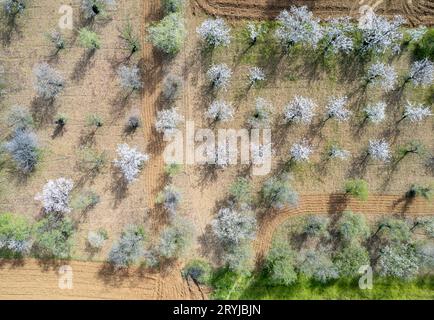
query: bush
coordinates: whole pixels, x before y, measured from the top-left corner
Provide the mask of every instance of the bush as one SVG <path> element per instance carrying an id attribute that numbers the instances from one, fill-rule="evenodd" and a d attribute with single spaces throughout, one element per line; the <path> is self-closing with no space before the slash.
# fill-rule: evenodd
<path id="1" fill-rule="evenodd" d="M 365 181 L 361 179 L 350 179 L 345 182 L 345 190 L 346 194 L 349 194 L 359 199 L 359 200 L 366 201 L 368 198 L 368 183 Z"/>
<path id="2" fill-rule="evenodd" d="M 144 257 L 144 249 L 145 235 L 144 230 L 140 227 L 134 226 L 130 226 L 123 232 L 120 238 L 113 246 L 109 254 L 108 261 L 116 268 L 125 268 L 137 262 Z"/>
<path id="3" fill-rule="evenodd" d="M 430 186 L 412 185 L 410 189 L 407 193 L 406 196 L 409 198 L 421 197 L 429 201 L 433 199 L 434 195 L 434 186 Z"/>
<path id="4" fill-rule="evenodd" d="M 177 13 L 181 11 L 183 8 L 185 4 L 185 0 L 162 0 L 163 4 L 162 3 L 165 14 Z"/>
<path id="5" fill-rule="evenodd" d="M 28 129 L 32 127 L 33 127 L 34 123 L 33 118 L 31 114 L 28 109 L 28 108 L 22 106 L 16 105 L 17 106 L 13 106 L 9 112 L 7 119 L 7 122 L 9 126 L 16 130 L 19 129 L 23 130 L 24 129 Z"/>
<path id="6" fill-rule="evenodd" d="M 344 212 L 340 218 L 337 225 L 337 230 L 340 237 L 344 242 L 348 243 L 354 241 L 362 241 L 368 238 L 370 231 L 369 227 L 366 222 L 364 216 L 350 212 Z"/>
<path id="7" fill-rule="evenodd" d="M 101 41 L 98 35 L 94 32 L 84 27 L 79 30 L 79 39 L 80 43 L 83 47 L 88 49 L 93 50 L 99 49 L 101 45 Z"/>
<path id="8" fill-rule="evenodd" d="M 416 44 L 414 49 L 414 53 L 415 57 L 419 60 L 426 58 L 431 59 L 429 60 L 434 61 L 434 28 L 430 28 L 424 35 L 421 40 L 419 40 Z"/>
<path id="9" fill-rule="evenodd" d="M 106 152 L 97 153 L 95 150 L 88 148 L 80 150 L 78 164 L 78 169 L 82 172 L 89 173 L 99 173 L 106 166 L 107 162 L 107 156 Z"/>
<path id="10" fill-rule="evenodd" d="M 96 193 L 93 191 L 87 191 L 78 195 L 72 202 L 72 207 L 76 210 L 82 211 L 86 211 L 90 209 L 95 207 L 100 201 L 100 196 Z"/>
<path id="11" fill-rule="evenodd" d="M 5 144 L 5 149 L 11 156 L 14 161 L 16 166 L 18 170 L 25 174 L 28 174 L 34 170 L 39 159 L 38 141 L 36 135 L 32 132 L 27 130 L 17 129 L 13 134 L 12 138 Z"/>
<path id="12" fill-rule="evenodd" d="M 35 231 L 36 234 L 34 247 L 36 256 L 43 258 L 52 258 L 65 259 L 69 258 L 73 243 L 72 238 L 74 228 L 71 220 L 67 218 L 63 219 L 56 219 L 52 216 L 43 219 L 36 224 Z"/>
<path id="13" fill-rule="evenodd" d="M 266 181 L 262 189 L 262 198 L 264 203 L 276 209 L 282 209 L 287 205 L 294 206 L 298 206 L 298 194 L 290 187 L 288 179 L 285 177 L 281 177 L 277 178 L 273 177 Z"/>
<path id="14" fill-rule="evenodd" d="M 172 13 L 163 18 L 161 21 L 150 26 L 148 30 L 149 35 L 149 39 L 156 48 L 167 54 L 172 56 L 178 53 L 182 46 L 186 36 L 186 30 L 184 24 L 183 18 L 177 13 Z"/>
<path id="15" fill-rule="evenodd" d="M 139 51 L 141 47 L 139 38 L 134 32 L 132 25 L 130 21 L 127 21 L 126 25 L 124 27 L 121 32 L 121 37 L 124 41 L 126 46 L 130 53 L 130 56 Z"/>
<path id="16" fill-rule="evenodd" d="M 349 277 L 353 277 L 357 276 L 360 268 L 365 265 L 369 265 L 370 261 L 369 254 L 366 248 L 355 242 L 345 247 L 339 252 L 337 254 L 334 259 L 334 262 L 338 270 L 340 275 Z"/>
<path id="17" fill-rule="evenodd" d="M 266 268 L 273 284 L 280 285 L 290 285 L 296 282 L 297 278 L 297 274 L 295 270 L 295 254 L 288 246 L 284 245 L 273 245 L 267 256 L 266 261 Z"/>
<path id="18" fill-rule="evenodd" d="M 156 203 L 161 204 L 164 206 L 164 207 L 169 213 L 171 217 L 174 217 L 179 206 L 181 199 L 181 194 L 172 186 L 166 186 L 163 191 L 158 194 L 156 201 Z"/>
<path id="19" fill-rule="evenodd" d="M 49 40 L 55 48 L 57 53 L 61 50 L 65 48 L 65 41 L 62 35 L 59 31 L 55 30 L 54 30 L 47 34 L 48 41 Z"/>
<path id="20" fill-rule="evenodd" d="M 410 228 L 406 221 L 396 218 L 391 217 L 387 217 L 379 221 L 378 227 L 375 233 L 379 238 L 390 243 L 404 243 L 410 240 L 411 234 Z"/>
<path id="21" fill-rule="evenodd" d="M 27 220 L 23 217 L 17 215 L 13 215 L 9 213 L 0 214 L 0 257 L 20 257 L 29 252 L 32 244 L 32 230 L 31 226 Z"/>
<path id="22" fill-rule="evenodd" d="M 90 127 L 93 127 L 97 128 L 102 127 L 104 122 L 100 116 L 96 114 L 91 114 L 86 117 L 86 125 Z"/>
<path id="23" fill-rule="evenodd" d="M 35 66 L 33 72 L 35 76 L 36 80 L 34 85 L 37 92 L 38 96 L 44 99 L 53 99 L 59 95 L 64 88 L 65 82 L 63 78 L 55 69 L 51 67 L 46 63 L 42 63 Z"/>
<path id="24" fill-rule="evenodd" d="M 314 215 L 309 215 L 304 218 L 302 229 L 303 234 L 308 235 L 306 236 L 317 237 L 328 236 L 328 232 L 327 230 L 330 220 L 326 217 L 325 217 Z"/>
<path id="25" fill-rule="evenodd" d="M 239 203 L 249 203 L 251 200 L 251 187 L 249 182 L 246 178 L 240 177 L 238 177 L 236 181 L 231 185 L 229 192 L 232 198 L 235 200 Z"/>
<path id="26" fill-rule="evenodd" d="M 200 284 L 205 284 L 203 285 L 209 284 L 212 274 L 212 269 L 209 263 L 203 260 L 192 260 L 183 268 L 182 273 L 183 277 L 187 279 L 190 277 L 197 283 Z"/>
<path id="27" fill-rule="evenodd" d="M 159 252 L 161 256 L 167 259 L 179 258 L 179 257 L 183 256 L 190 247 L 193 239 L 194 231 L 194 227 L 191 221 L 184 219 L 178 218 L 173 221 L 173 225 L 170 226 L 163 230 L 160 239 L 159 248 Z"/>
<path id="28" fill-rule="evenodd" d="M 181 164 L 173 163 L 169 164 L 167 164 L 164 169 L 164 171 L 167 176 L 171 178 L 175 176 L 181 172 L 183 168 Z"/>
<path id="29" fill-rule="evenodd" d="M 89 246 L 94 249 L 100 249 L 104 246 L 105 242 L 108 238 L 107 233 L 105 230 L 98 230 L 97 232 L 91 231 L 89 231 L 87 239 Z"/>

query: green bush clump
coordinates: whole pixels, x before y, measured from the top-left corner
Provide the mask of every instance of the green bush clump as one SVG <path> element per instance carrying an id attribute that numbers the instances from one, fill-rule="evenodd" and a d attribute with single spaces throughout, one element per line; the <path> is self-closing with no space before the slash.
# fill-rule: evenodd
<path id="1" fill-rule="evenodd" d="M 414 55 L 418 60 L 422 59 L 427 58 L 431 60 L 432 61 L 434 61 L 434 28 L 430 28 L 424 35 L 420 41 L 416 43 L 414 50 Z"/>

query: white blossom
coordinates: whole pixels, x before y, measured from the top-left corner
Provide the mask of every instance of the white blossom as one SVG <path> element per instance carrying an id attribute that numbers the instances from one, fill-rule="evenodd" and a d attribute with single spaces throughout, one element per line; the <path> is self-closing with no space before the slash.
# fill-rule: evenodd
<path id="1" fill-rule="evenodd" d="M 409 37 L 410 38 L 409 42 L 416 42 L 420 41 L 428 30 L 429 29 L 425 26 L 422 25 L 416 28 L 412 28 L 407 30 L 406 33 Z"/>
<path id="2" fill-rule="evenodd" d="M 201 26 L 197 28 L 197 32 L 200 36 L 208 45 L 213 47 L 220 46 L 225 46 L 229 45 L 231 37 L 230 36 L 230 28 L 226 26 L 226 24 L 222 18 L 215 19 L 208 19 L 203 22 Z"/>
<path id="3" fill-rule="evenodd" d="M 389 145 L 386 141 L 382 140 L 371 140 L 369 141 L 368 154 L 375 160 L 384 161 L 388 161 L 390 158 L 390 149 Z"/>
<path id="4" fill-rule="evenodd" d="M 367 74 L 366 81 L 368 85 L 375 86 L 379 86 L 387 92 L 393 89 L 396 83 L 397 78 L 397 74 L 392 66 L 388 66 L 383 63 L 379 62 L 374 64 L 369 67 Z"/>
<path id="5" fill-rule="evenodd" d="M 337 146 L 332 146 L 329 152 L 329 156 L 332 158 L 336 159 L 345 160 L 350 157 L 351 153 L 348 151 L 341 148 Z"/>
<path id="6" fill-rule="evenodd" d="M 252 44 L 256 43 L 258 37 L 264 32 L 264 28 L 260 25 L 257 25 L 251 22 L 250 21 L 247 25 L 247 31 L 249 39 Z"/>
<path id="7" fill-rule="evenodd" d="M 45 99 L 52 99 L 59 95 L 64 88 L 65 84 L 64 78 L 60 74 L 60 73 L 46 63 L 43 63 L 36 65 L 33 71 L 36 79 L 34 86 L 36 91 L 39 96 Z"/>
<path id="8" fill-rule="evenodd" d="M 141 153 L 135 148 L 131 148 L 126 144 L 119 144 L 117 148 L 117 153 L 119 158 L 114 160 L 114 165 L 122 171 L 123 176 L 127 183 L 133 182 L 136 178 L 140 170 L 144 163 L 148 161 L 149 158 L 148 155 Z"/>
<path id="9" fill-rule="evenodd" d="M 50 213 L 67 213 L 71 212 L 71 208 L 69 206 L 69 197 L 70 193 L 73 188 L 73 183 L 71 179 L 60 178 L 55 180 L 50 180 L 44 185 L 43 190 L 41 194 L 36 195 L 35 200 L 41 201 L 43 205 L 45 212 Z"/>
<path id="10" fill-rule="evenodd" d="M 407 102 L 407 103 L 404 107 L 403 119 L 407 119 L 411 122 L 418 122 L 422 121 L 426 118 L 433 115 L 430 108 L 424 106 L 420 104 L 419 105 L 415 105 L 409 102 Z"/>
<path id="11" fill-rule="evenodd" d="M 100 232 L 89 231 L 88 234 L 87 240 L 90 246 L 95 249 L 99 249 L 102 248 L 106 240 L 105 236 Z"/>
<path id="12" fill-rule="evenodd" d="M 234 111 L 232 105 L 226 102 L 221 100 L 217 100 L 217 101 L 212 102 L 205 115 L 206 115 L 207 118 L 217 121 L 223 121 L 223 122 L 231 120 L 233 117 Z"/>
<path id="13" fill-rule="evenodd" d="M 301 141 L 300 143 L 296 143 L 291 146 L 290 150 L 290 154 L 293 160 L 297 161 L 298 162 L 308 161 L 310 157 L 313 152 L 312 146 L 306 141 Z"/>
<path id="14" fill-rule="evenodd" d="M 248 76 L 249 80 L 249 84 L 252 85 L 260 81 L 264 81 L 265 79 L 265 75 L 264 71 L 260 68 L 256 67 L 253 67 L 249 68 L 249 74 Z"/>
<path id="15" fill-rule="evenodd" d="M 129 67 L 124 65 L 120 67 L 119 68 L 117 72 L 120 84 L 124 89 L 138 90 L 143 87 L 143 84 L 141 79 L 140 72 L 139 68 L 135 66 L 131 67 Z"/>
<path id="16" fill-rule="evenodd" d="M 232 72 L 230 68 L 225 64 L 215 64 L 211 66 L 211 67 L 207 72 L 207 77 L 211 83 L 214 88 L 219 89 L 221 88 L 226 90 L 232 75 Z"/>
<path id="17" fill-rule="evenodd" d="M 165 109 L 157 112 L 157 118 L 155 126 L 157 131 L 158 132 L 171 134 L 184 120 L 183 116 L 179 114 L 176 108 L 173 108 L 169 109 Z"/>
<path id="18" fill-rule="evenodd" d="M 316 107 L 316 105 L 311 99 L 300 96 L 295 96 L 293 100 L 285 107 L 284 115 L 284 119 L 286 123 L 294 122 L 307 124 L 310 123 L 314 115 L 314 111 Z"/>
<path id="19" fill-rule="evenodd" d="M 327 25 L 324 28 L 324 37 L 325 41 L 324 45 L 324 49 L 326 52 L 329 51 L 335 54 L 341 52 L 347 54 L 353 50 L 354 46 L 353 40 L 350 33 L 354 30 L 354 26 L 350 22 L 350 17 L 344 17 L 342 18 L 334 18 L 328 21 Z"/>
<path id="20" fill-rule="evenodd" d="M 375 124 L 379 124 L 380 123 L 385 119 L 386 115 L 385 116 L 386 103 L 382 102 L 381 102 L 376 103 L 371 105 L 368 105 L 364 110 L 367 119 L 373 123 Z"/>
<path id="21" fill-rule="evenodd" d="M 432 84 L 434 80 L 434 64 L 426 58 L 420 61 L 416 61 L 412 64 L 407 81 L 411 81 L 416 86 L 428 86 Z"/>
<path id="22" fill-rule="evenodd" d="M 287 49 L 291 46 L 297 44 L 310 45 L 315 48 L 322 37 L 322 29 L 319 22 L 319 19 L 314 18 L 312 12 L 310 12 L 306 6 L 298 7 L 292 6 L 289 12 L 285 10 L 278 15 L 277 19 L 280 24 L 275 33 L 276 38 L 280 41 L 283 47 Z"/>
<path id="23" fill-rule="evenodd" d="M 352 113 L 346 107 L 348 99 L 347 97 L 332 97 L 329 101 L 329 102 L 326 108 L 326 114 L 327 118 L 333 118 L 340 122 L 348 120 Z"/>

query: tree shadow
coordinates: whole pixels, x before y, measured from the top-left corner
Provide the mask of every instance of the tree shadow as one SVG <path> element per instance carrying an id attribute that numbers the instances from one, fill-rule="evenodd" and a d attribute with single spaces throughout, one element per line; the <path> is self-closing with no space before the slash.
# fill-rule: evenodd
<path id="1" fill-rule="evenodd" d="M 111 182 L 110 190 L 114 196 L 114 199 L 113 208 L 117 208 L 120 204 L 126 197 L 128 192 L 128 184 L 123 175 L 118 169 L 112 165 L 111 171 L 112 173 L 112 184 Z"/>
<path id="2" fill-rule="evenodd" d="M 329 195 L 327 213 L 332 215 L 343 212 L 347 209 L 350 199 L 349 195 L 340 193 L 333 193 Z"/>
<path id="3" fill-rule="evenodd" d="M 91 61 L 93 56 L 94 56 L 96 52 L 95 48 L 91 50 L 86 50 L 79 60 L 78 61 L 75 66 L 72 73 L 71 78 L 72 81 L 77 82 L 81 80 L 91 66 Z"/>
<path id="4" fill-rule="evenodd" d="M 55 99 L 45 99 L 41 97 L 35 97 L 32 101 L 30 105 L 30 110 L 31 114 L 38 129 L 45 125 L 53 123 L 53 119 L 57 108 L 55 105 Z"/>
<path id="5" fill-rule="evenodd" d="M 1 18 L 3 22 L 1 27 L 0 36 L 3 46 L 7 47 L 11 44 L 14 33 L 18 34 L 20 36 L 22 33 L 17 23 L 17 19 L 19 15 L 18 13 L 10 16 L 6 15 L 7 14 L 3 12 Z M 3 6 L 3 2 L 0 5 Z"/>

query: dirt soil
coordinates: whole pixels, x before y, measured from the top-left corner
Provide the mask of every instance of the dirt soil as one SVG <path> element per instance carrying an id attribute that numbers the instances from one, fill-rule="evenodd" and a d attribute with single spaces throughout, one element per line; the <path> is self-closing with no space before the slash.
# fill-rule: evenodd
<path id="1" fill-rule="evenodd" d="M 291 5 L 306 5 L 318 16 L 322 18 L 327 18 L 333 16 L 338 16 L 349 15 L 355 18 L 359 16 L 361 7 L 365 5 L 369 5 L 375 9 L 378 13 L 389 16 L 397 15 L 401 15 L 405 17 L 411 25 L 420 25 L 418 24 L 430 25 L 434 25 L 434 2 L 430 0 L 362 0 L 358 1 L 354 0 L 297 0 L 293 1 L 283 0 L 194 0 L 197 4 L 209 14 L 230 17 L 235 19 L 244 18 L 264 19 L 276 17 L 281 10 L 286 9 Z"/>

